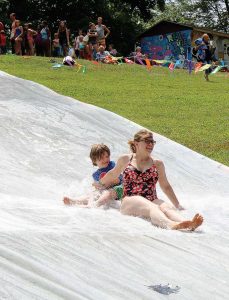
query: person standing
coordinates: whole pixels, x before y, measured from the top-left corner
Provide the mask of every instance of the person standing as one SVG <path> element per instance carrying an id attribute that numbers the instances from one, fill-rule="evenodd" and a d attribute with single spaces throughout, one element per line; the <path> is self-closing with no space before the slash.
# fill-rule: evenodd
<path id="1" fill-rule="evenodd" d="M 95 24 L 93 23 L 89 23 L 89 29 L 87 34 L 89 38 L 88 43 L 88 48 L 89 60 L 96 59 L 97 47 L 97 37 L 98 35 Z"/>
<path id="2" fill-rule="evenodd" d="M 62 49 L 64 57 L 68 55 L 68 49 L 70 44 L 69 39 L 69 30 L 68 30 L 66 25 L 66 21 L 60 21 L 58 31 L 59 43 Z"/>
<path id="3" fill-rule="evenodd" d="M 39 26 L 38 24 L 37 31 L 36 29 L 37 33 L 34 39 L 35 47 L 35 52 L 36 56 L 44 56 L 42 45 L 42 41 L 41 30 L 42 29 L 40 24 Z"/>
<path id="4" fill-rule="evenodd" d="M 217 60 L 214 53 L 215 51 L 215 46 L 214 48 L 211 40 L 210 42 L 210 38 L 209 35 L 205 33 L 201 38 L 199 38 L 194 42 L 196 46 L 194 47 L 193 52 L 193 53 L 196 58 L 198 62 L 202 62 L 204 64 L 212 64 L 212 62 L 217 62 Z M 206 80 L 209 81 L 209 75 L 213 70 L 213 68 L 211 67 L 206 70 L 205 71 L 205 75 L 204 75 Z"/>
<path id="5" fill-rule="evenodd" d="M 0 30 L 0 54 L 6 54 L 7 50 L 6 49 L 6 35 L 4 30 L 2 30 L 4 29 Z"/>
<path id="6" fill-rule="evenodd" d="M 97 39 L 98 47 L 102 45 L 106 50 L 106 39 L 110 33 L 110 30 L 103 24 L 102 23 L 102 17 L 98 17 L 96 28 L 97 34 Z"/>
<path id="7" fill-rule="evenodd" d="M 80 56 L 80 48 L 79 50 L 80 42 L 80 38 L 82 41 L 83 35 L 83 33 L 81 29 L 79 29 L 78 34 L 75 38 L 74 41 L 74 46 L 73 44 L 74 48 L 74 49 L 76 57 L 77 58 L 81 57 Z"/>
<path id="8" fill-rule="evenodd" d="M 42 51 L 45 57 L 46 56 L 50 56 L 50 31 L 48 26 L 47 21 L 42 21 L 41 28 L 42 28 L 40 33 L 41 35 L 41 41 Z"/>
<path id="9" fill-rule="evenodd" d="M 16 27 L 15 23 L 16 19 L 16 14 L 14 13 L 12 13 L 10 14 L 11 26 L 10 39 L 12 51 L 12 54 L 16 53 L 15 52 L 15 37 L 14 39 L 15 33 L 15 27 Z"/>
<path id="10" fill-rule="evenodd" d="M 60 56 L 61 50 L 60 46 L 58 33 L 54 33 L 54 38 L 52 42 L 52 52 L 54 57 L 58 57 Z"/>
<path id="11" fill-rule="evenodd" d="M 14 46 L 15 54 L 18 55 L 22 55 L 22 49 L 21 45 L 22 47 L 23 35 L 23 28 L 20 24 L 20 20 L 15 20 L 15 24 L 14 37 L 13 36 L 14 40 Z"/>
<path id="12" fill-rule="evenodd" d="M 34 38 L 37 34 L 37 32 L 31 28 L 32 26 L 32 24 L 31 23 L 27 23 L 25 24 L 24 25 L 24 31 L 25 43 L 26 55 L 32 56 L 33 54 L 34 56 Z"/>

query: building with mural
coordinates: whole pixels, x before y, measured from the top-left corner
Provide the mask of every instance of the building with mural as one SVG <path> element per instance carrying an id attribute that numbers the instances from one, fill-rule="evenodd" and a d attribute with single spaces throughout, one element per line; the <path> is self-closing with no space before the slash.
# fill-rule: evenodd
<path id="1" fill-rule="evenodd" d="M 156 59 L 173 59 L 175 60 L 180 58 L 191 59 L 192 57 L 192 48 L 194 45 L 194 41 L 205 33 L 207 33 L 215 45 L 216 49 L 215 53 L 217 57 L 229 62 L 229 34 L 214 31 L 204 28 L 200 28 L 183 24 L 167 21 L 161 21 L 149 29 L 141 34 L 138 39 L 139 39 L 143 53 L 148 54 L 149 58 Z"/>

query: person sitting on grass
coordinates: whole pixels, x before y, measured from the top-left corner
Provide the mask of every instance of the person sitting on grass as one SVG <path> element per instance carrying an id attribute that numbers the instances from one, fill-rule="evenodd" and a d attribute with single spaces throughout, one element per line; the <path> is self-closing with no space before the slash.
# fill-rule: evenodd
<path id="1" fill-rule="evenodd" d="M 74 200 L 67 197 L 62 198 L 65 205 L 76 205 L 82 207 L 98 207 L 102 205 L 108 204 L 112 200 L 118 200 L 122 198 L 123 189 L 122 186 L 122 176 L 120 176 L 113 181 L 111 186 L 107 189 L 101 189 L 97 191 L 97 193 L 93 192 L 95 199 L 94 203 L 90 203 L 91 195 L 86 195 Z M 94 144 L 91 149 L 90 153 L 90 157 L 92 162 L 94 166 L 98 166 L 98 168 L 92 175 L 94 182 L 94 186 L 98 185 L 102 177 L 109 171 L 115 167 L 115 162 L 110 160 L 110 149 L 106 145 L 102 144 Z"/>
<path id="2" fill-rule="evenodd" d="M 111 54 L 107 51 L 105 49 L 103 46 L 99 46 L 98 50 L 99 50 L 96 55 L 96 59 L 99 63 L 100 62 L 107 64 L 118 64 L 118 63 L 117 59 L 116 59 L 110 55 Z"/>
<path id="3" fill-rule="evenodd" d="M 118 53 L 116 49 L 115 49 L 113 44 L 109 44 L 108 49 L 108 50 L 110 54 L 111 55 L 115 57 L 116 55 L 117 57 L 117 53 Z"/>
<path id="4" fill-rule="evenodd" d="M 103 62 L 104 64 L 106 57 L 110 55 L 108 51 L 105 50 L 104 46 L 100 45 L 102 46 L 99 46 L 98 51 L 96 55 L 96 60 L 100 62 Z"/>

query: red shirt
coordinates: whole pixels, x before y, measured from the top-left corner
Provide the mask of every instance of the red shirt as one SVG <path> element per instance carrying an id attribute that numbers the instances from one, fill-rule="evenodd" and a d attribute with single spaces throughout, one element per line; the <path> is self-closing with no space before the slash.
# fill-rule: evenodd
<path id="1" fill-rule="evenodd" d="M 0 46 L 6 46 L 6 35 L 4 33 L 0 33 Z"/>

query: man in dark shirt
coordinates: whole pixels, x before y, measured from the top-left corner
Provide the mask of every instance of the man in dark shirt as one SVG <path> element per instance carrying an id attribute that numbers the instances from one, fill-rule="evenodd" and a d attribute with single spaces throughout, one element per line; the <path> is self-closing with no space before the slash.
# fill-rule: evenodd
<path id="1" fill-rule="evenodd" d="M 201 62 L 205 64 L 211 64 L 212 62 L 216 62 L 217 60 L 214 53 L 215 51 L 215 47 L 213 47 L 212 42 L 209 37 L 208 34 L 204 34 L 201 38 L 198 38 L 195 42 L 196 47 L 194 47 L 193 52 L 194 56 L 196 57 L 197 61 Z M 211 66 L 209 69 L 205 70 L 205 78 L 208 82 L 209 80 L 209 75 L 213 70 L 213 68 Z"/>

